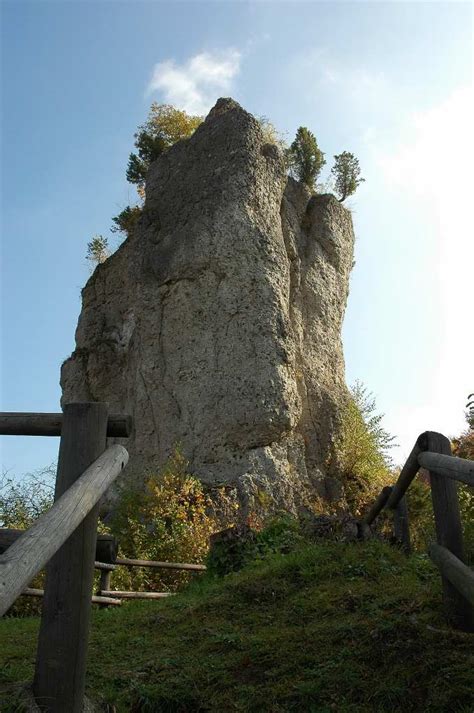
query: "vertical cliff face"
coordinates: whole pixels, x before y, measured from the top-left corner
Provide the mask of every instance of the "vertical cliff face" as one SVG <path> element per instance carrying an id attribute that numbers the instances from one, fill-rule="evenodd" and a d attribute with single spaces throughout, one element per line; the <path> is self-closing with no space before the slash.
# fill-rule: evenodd
<path id="1" fill-rule="evenodd" d="M 281 155 L 273 145 L 264 143 L 258 122 L 232 100 L 220 100 L 192 137 L 173 146 L 150 168 L 144 212 L 134 233 L 92 276 L 83 291 L 83 306 L 76 334 L 76 349 L 62 367 L 63 400 L 107 400 L 112 410 L 132 413 L 135 431 L 126 443 L 131 455 L 129 477 L 141 478 L 146 468 L 160 466 L 179 443 L 190 463 L 190 470 L 207 483 L 234 485 L 244 506 L 266 491 L 270 505 L 293 510 L 312 493 L 332 498 L 337 485 L 328 472 L 339 427 L 341 407 L 347 397 L 340 337 L 353 251 L 353 232 L 350 214 L 331 196 L 314 196 L 287 176 Z"/>

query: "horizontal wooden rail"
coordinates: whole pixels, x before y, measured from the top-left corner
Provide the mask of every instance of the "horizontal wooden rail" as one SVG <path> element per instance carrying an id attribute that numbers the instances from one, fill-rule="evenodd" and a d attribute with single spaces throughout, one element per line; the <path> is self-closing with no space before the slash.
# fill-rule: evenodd
<path id="1" fill-rule="evenodd" d="M 96 560 L 105 563 L 112 563 L 115 561 L 118 549 L 118 544 L 113 536 L 97 533 L 96 550 L 95 554 Z M 17 540 L 24 534 L 25 530 L 9 528 L 0 528 L 0 554 L 2 554 Z"/>
<path id="2" fill-rule="evenodd" d="M 117 558 L 115 562 L 116 565 L 143 567 L 161 568 L 166 569 L 185 570 L 204 571 L 207 569 L 205 565 L 186 563 L 174 563 L 144 560 L 123 558 Z"/>
<path id="3" fill-rule="evenodd" d="M 143 592 L 123 591 L 101 590 L 101 596 L 108 597 L 114 597 L 118 599 L 157 599 L 166 598 L 175 595 L 171 592 Z"/>
<path id="4" fill-rule="evenodd" d="M 63 413 L 32 413 L 10 412 L 0 412 L 0 435 L 31 436 L 60 436 L 63 422 Z M 125 438 L 129 436 L 132 429 L 132 417 L 127 415 L 115 415 L 111 414 L 108 418 L 107 427 L 107 436 Z"/>
<path id="5" fill-rule="evenodd" d="M 91 602 L 95 604 L 108 605 L 121 605 L 121 601 L 117 598 L 114 598 L 106 596 L 92 595 L 91 598 Z M 34 597 L 38 597 L 42 598 L 44 595 L 44 590 L 42 589 L 26 588 L 22 593 L 22 595 Z"/>
<path id="6" fill-rule="evenodd" d="M 439 475 L 447 477 L 451 479 L 457 480 L 471 486 L 474 486 L 474 461 L 464 459 L 452 456 L 429 452 L 425 452 L 418 455 L 418 460 L 421 466 Z"/>
<path id="7" fill-rule="evenodd" d="M 113 571 L 117 569 L 117 565 L 113 564 L 95 561 L 94 564 L 95 569 L 101 570 L 104 571 Z"/>
<path id="8" fill-rule="evenodd" d="M 442 574 L 470 604 L 474 606 L 474 572 L 446 548 L 433 542 L 429 548 L 429 556 L 439 569 Z"/>
<path id="9" fill-rule="evenodd" d="M 0 558 L 0 616 L 5 613 L 28 584 L 45 565 L 82 522 L 119 474 L 128 461 L 128 453 L 122 445 L 113 445 L 106 450 L 68 489 L 54 504 L 51 509 L 42 515 Z"/>

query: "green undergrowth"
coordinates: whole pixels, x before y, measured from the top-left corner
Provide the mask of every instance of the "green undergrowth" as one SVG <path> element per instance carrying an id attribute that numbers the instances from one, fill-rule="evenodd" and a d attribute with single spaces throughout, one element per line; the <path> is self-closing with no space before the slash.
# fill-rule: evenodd
<path id="1" fill-rule="evenodd" d="M 399 551 L 377 540 L 363 544 L 332 542 L 302 546 L 288 555 L 273 555 L 221 579 L 204 576 L 173 599 L 127 603 L 120 608 L 94 611 L 88 662 L 87 687 L 89 697 L 100 704 L 102 711 L 144 713 L 151 712 L 240 711 L 278 713 L 289 710 L 315 713 L 377 711 L 459 711 L 465 713 L 474 711 L 474 637 L 450 630 L 443 617 L 439 577 L 425 556 L 415 555 L 407 559 Z M 37 618 L 11 619 L 0 621 L 0 688 L 4 702 L 2 712 L 21 711 L 21 686 L 32 679 L 38 623 Z"/>

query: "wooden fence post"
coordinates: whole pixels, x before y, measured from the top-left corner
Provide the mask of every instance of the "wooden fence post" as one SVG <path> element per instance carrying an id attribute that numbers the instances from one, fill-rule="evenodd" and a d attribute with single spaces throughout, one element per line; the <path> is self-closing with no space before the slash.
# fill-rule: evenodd
<path id="1" fill-rule="evenodd" d="M 42 710 L 54 713 L 82 713 L 84 705 L 85 674 L 93 582 L 98 510 L 97 504 L 86 518 L 49 562 L 46 572 L 46 582 L 33 689 L 36 701 Z M 59 454 L 55 499 L 62 495 L 106 448 L 107 421 L 108 413 L 107 405 L 102 403 L 78 403 L 65 405 Z"/>
<path id="2" fill-rule="evenodd" d="M 430 471 L 430 478 L 432 499 L 435 521 L 437 540 L 438 544 L 447 549 L 464 563 L 462 528 L 457 491 L 457 485 L 455 481 Z M 467 601 L 446 578 L 442 577 L 444 603 L 447 617 L 455 627 L 465 631 L 473 631 L 473 609 Z M 427 451 L 451 456 L 451 446 L 449 440 L 441 434 L 434 432 L 427 432 Z"/>
<path id="3" fill-rule="evenodd" d="M 394 540 L 401 546 L 405 553 L 409 553 L 411 549 L 409 526 L 408 510 L 407 507 L 406 497 L 404 496 L 399 502 L 394 511 Z"/>
<path id="4" fill-rule="evenodd" d="M 100 574 L 99 595 L 101 591 L 110 591 L 111 587 L 111 578 L 112 572 L 108 570 L 101 570 Z"/>

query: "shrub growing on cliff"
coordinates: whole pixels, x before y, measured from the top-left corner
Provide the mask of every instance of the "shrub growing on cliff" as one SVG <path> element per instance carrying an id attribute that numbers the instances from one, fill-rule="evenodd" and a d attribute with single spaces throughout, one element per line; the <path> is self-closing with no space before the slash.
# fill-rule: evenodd
<path id="1" fill-rule="evenodd" d="M 298 180 L 307 185 L 310 190 L 314 190 L 315 184 L 323 166 L 325 165 L 324 153 L 319 149 L 316 138 L 306 127 L 299 127 L 295 139 L 291 145 L 288 154 L 288 158 L 291 174 Z"/>
<path id="2" fill-rule="evenodd" d="M 94 267 L 105 262 L 110 255 L 110 251 L 108 245 L 108 240 L 101 235 L 97 235 L 87 244 L 87 253 L 86 258 L 91 264 Z"/>
<path id="3" fill-rule="evenodd" d="M 382 426 L 383 415 L 376 413 L 375 400 L 360 381 L 356 381 L 351 390 L 351 397 L 346 406 L 343 417 L 342 437 L 338 449 L 339 462 L 347 500 L 353 515 L 359 515 L 367 504 L 377 495 L 382 487 L 391 481 L 391 469 L 392 463 L 389 453 L 395 439 Z"/>
<path id="4" fill-rule="evenodd" d="M 110 232 L 121 232 L 127 237 L 129 237 L 142 213 L 142 208 L 138 205 L 133 206 L 128 206 L 124 209 L 116 216 L 112 218 L 114 224 Z"/>
<path id="5" fill-rule="evenodd" d="M 288 146 L 286 142 L 284 134 L 278 131 L 269 119 L 265 116 L 260 116 L 258 119 L 265 143 L 269 143 L 278 147 L 284 158 L 286 163 L 288 163 Z"/>
<path id="6" fill-rule="evenodd" d="M 342 202 L 356 191 L 357 187 L 366 180 L 360 177 L 360 169 L 358 159 L 350 152 L 345 151 L 340 154 L 334 156 L 335 163 L 331 171 L 334 180 L 336 192 L 339 194 L 339 201 Z"/>

